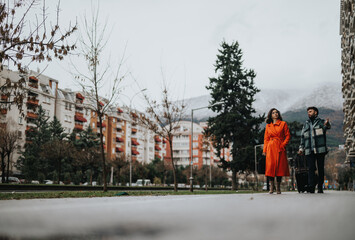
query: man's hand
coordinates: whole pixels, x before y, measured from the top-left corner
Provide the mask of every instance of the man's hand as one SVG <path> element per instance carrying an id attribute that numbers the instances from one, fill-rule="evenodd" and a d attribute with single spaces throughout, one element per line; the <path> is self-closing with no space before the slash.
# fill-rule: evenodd
<path id="1" fill-rule="evenodd" d="M 328 117 L 324 123 L 324 124 L 326 127 L 329 123 L 329 119 Z"/>
<path id="2" fill-rule="evenodd" d="M 303 155 L 303 150 L 300 149 L 298 152 L 299 155 Z"/>

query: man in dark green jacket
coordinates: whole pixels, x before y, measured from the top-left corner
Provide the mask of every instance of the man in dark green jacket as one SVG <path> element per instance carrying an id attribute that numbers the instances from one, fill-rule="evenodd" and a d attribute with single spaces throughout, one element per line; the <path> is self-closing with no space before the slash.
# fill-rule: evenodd
<path id="1" fill-rule="evenodd" d="M 316 107 L 308 107 L 307 111 L 309 119 L 304 123 L 301 135 L 301 141 L 299 149 L 299 154 L 305 154 L 306 159 L 308 167 L 308 184 L 309 190 L 307 192 L 314 193 L 315 189 L 315 185 L 318 185 L 318 193 L 323 193 L 324 173 L 324 160 L 325 156 L 328 152 L 326 142 L 326 131 L 331 128 L 330 124 L 329 119 L 323 120 L 318 117 L 319 112 Z M 318 180 L 319 181 L 315 182 L 315 175 L 316 165 L 318 170 Z"/>

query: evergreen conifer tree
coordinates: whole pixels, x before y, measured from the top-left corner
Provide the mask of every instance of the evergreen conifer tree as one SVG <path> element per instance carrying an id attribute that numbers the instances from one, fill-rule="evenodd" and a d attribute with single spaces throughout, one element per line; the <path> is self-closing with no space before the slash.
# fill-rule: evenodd
<path id="1" fill-rule="evenodd" d="M 41 106 L 37 110 L 37 119 L 27 119 L 27 121 L 32 123 L 34 126 L 26 130 L 26 139 L 25 150 L 19 160 L 18 164 L 27 181 L 34 180 L 34 179 L 43 180 L 48 174 L 48 163 L 45 158 L 40 158 L 41 146 L 48 142 L 50 138 L 50 133 L 48 120 L 49 118 Z"/>
<path id="2" fill-rule="evenodd" d="M 58 183 L 63 179 L 64 174 L 61 173 L 65 172 L 70 175 L 69 171 L 71 171 L 71 164 L 69 161 L 72 154 L 73 145 L 68 140 L 68 134 L 65 133 L 63 128 L 61 124 L 55 116 L 53 120 L 49 124 L 49 131 L 50 137 L 48 141 L 41 146 L 41 151 L 40 156 L 47 161 L 48 165 L 48 169 L 52 179 Z"/>
<path id="3" fill-rule="evenodd" d="M 210 106 L 219 102 L 225 103 L 222 105 L 215 105 L 211 107 L 212 111 L 218 114 L 217 116 L 208 118 L 208 128 L 207 132 L 213 136 L 214 142 L 214 146 L 220 159 L 221 167 L 232 171 L 232 188 L 236 189 L 237 172 L 249 170 L 252 168 L 254 159 L 253 148 L 256 143 L 259 131 L 259 126 L 265 116 L 255 116 L 255 110 L 252 105 L 255 100 L 255 94 L 260 91 L 254 84 L 254 80 L 256 73 L 251 69 L 246 69 L 243 67 L 242 52 L 237 41 L 233 42 L 229 44 L 223 41 L 219 50 L 215 66 L 215 71 L 217 77 L 210 78 L 210 83 L 206 88 L 211 91 L 211 99 Z M 225 149 L 230 149 L 232 157 L 232 161 L 227 161 L 223 154 Z"/>

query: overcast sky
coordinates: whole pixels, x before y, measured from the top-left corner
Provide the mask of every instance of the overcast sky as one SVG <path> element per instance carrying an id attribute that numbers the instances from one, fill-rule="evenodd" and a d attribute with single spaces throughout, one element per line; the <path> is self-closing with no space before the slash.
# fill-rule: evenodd
<path id="1" fill-rule="evenodd" d="M 217 51 L 223 39 L 229 42 L 238 41 L 243 51 L 244 67 L 254 69 L 257 74 L 255 81 L 259 88 L 296 89 L 312 88 L 323 82 L 338 82 L 341 86 L 341 54 L 339 28 L 340 0 L 173 0 L 99 0 L 102 24 L 107 18 L 110 37 L 107 47 L 107 53 L 102 59 L 110 59 L 113 65 L 123 54 L 125 48 L 125 70 L 130 72 L 122 85 L 125 89 L 124 94 L 131 96 L 139 90 L 132 77 L 137 80 L 141 89 L 148 88 L 147 93 L 153 96 L 160 96 L 162 71 L 175 98 L 190 98 L 210 93 L 204 88 L 209 82 L 209 77 L 215 76 L 214 67 Z M 63 26 L 77 18 L 80 23 L 85 12 L 90 17 L 91 3 L 87 0 L 61 0 L 61 12 L 60 19 Z M 60 81 L 59 87 L 76 89 L 72 77 L 68 72 L 68 62 L 52 62 L 44 73 Z M 51 0 L 46 2 L 50 10 L 55 1 Z M 74 59 L 74 64 L 81 68 L 82 64 Z M 122 101 L 128 104 L 128 97 L 122 97 Z M 138 96 L 137 99 L 134 104 L 139 105 Z"/>

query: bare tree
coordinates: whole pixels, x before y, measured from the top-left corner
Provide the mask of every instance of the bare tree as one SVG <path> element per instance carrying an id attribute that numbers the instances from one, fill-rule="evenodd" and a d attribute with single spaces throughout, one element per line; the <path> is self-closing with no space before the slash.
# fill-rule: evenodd
<path id="1" fill-rule="evenodd" d="M 76 79 L 84 91 L 87 98 L 97 115 L 100 133 L 101 152 L 104 186 L 102 191 L 107 192 L 107 184 L 106 177 L 107 173 L 106 162 L 106 158 L 104 150 L 103 131 L 102 121 L 105 115 L 116 101 L 120 92 L 119 85 L 124 78 L 126 74 L 121 74 L 122 58 L 115 72 L 112 70 L 109 63 L 105 64 L 103 60 L 103 52 L 106 46 L 109 36 L 106 35 L 106 30 L 107 22 L 103 24 L 99 24 L 99 8 L 95 11 L 92 6 L 92 16 L 89 21 L 85 15 L 83 23 L 82 31 L 80 35 L 80 47 L 79 52 L 85 59 L 87 66 L 87 71 L 85 72 L 76 69 L 77 74 Z M 104 92 L 106 94 L 99 95 Z M 109 89 L 107 85 L 110 85 Z"/>
<path id="2" fill-rule="evenodd" d="M 59 25 L 59 2 L 56 11 L 56 23 L 49 22 L 46 5 L 46 1 L 34 0 L 16 0 L 10 1 L 2 0 L 0 3 L 0 72 L 2 72 L 5 64 L 16 66 L 20 73 L 25 73 L 28 67 L 31 62 L 37 62 L 50 61 L 54 58 L 61 60 L 71 51 L 75 49 L 75 44 L 68 44 L 68 39 L 77 28 L 75 23 L 74 27 L 69 24 L 68 30 L 62 30 Z M 21 110 L 25 94 L 24 84 L 25 80 L 22 75 L 16 83 L 12 83 L 9 78 L 0 81 L 0 105 L 10 108 L 11 104 L 15 104 Z M 39 4 L 42 8 L 40 12 L 36 13 L 36 9 Z M 36 20 L 32 21 L 33 14 Z"/>
<path id="3" fill-rule="evenodd" d="M 2 178 L 2 182 L 5 182 L 5 172 L 6 174 L 6 182 L 8 182 L 9 174 L 10 171 L 11 155 L 15 150 L 17 147 L 17 132 L 15 131 L 11 131 L 4 127 L 0 127 L 0 152 L 1 160 Z M 7 158 L 7 163 L 6 160 L 6 156 Z"/>
<path id="4" fill-rule="evenodd" d="M 117 183 L 121 182 L 120 181 L 121 175 L 121 169 L 126 166 L 128 165 L 128 163 L 126 159 L 124 154 L 122 153 L 112 159 L 111 162 L 112 166 L 117 170 L 117 176 L 116 174 L 117 179 Z"/>
<path id="5" fill-rule="evenodd" d="M 182 101 L 172 101 L 167 87 L 164 81 L 163 83 L 162 98 L 160 103 L 154 100 L 149 99 L 148 95 L 144 95 L 148 106 L 146 110 L 147 116 L 145 114 L 141 114 L 138 121 L 159 136 L 168 141 L 168 145 L 171 156 L 171 164 L 173 173 L 174 183 L 174 191 L 177 192 L 176 162 L 174 158 L 173 145 L 172 143 L 174 134 L 179 127 L 180 123 L 184 116 L 186 104 Z"/>
<path id="6" fill-rule="evenodd" d="M 55 181 L 59 184 L 61 180 L 62 170 L 63 160 L 72 157 L 74 152 L 74 146 L 68 141 L 63 139 L 59 139 L 55 138 L 41 146 L 41 151 L 40 156 L 49 160 L 52 166 L 53 164 L 58 176 L 58 179 L 52 179 Z"/>

